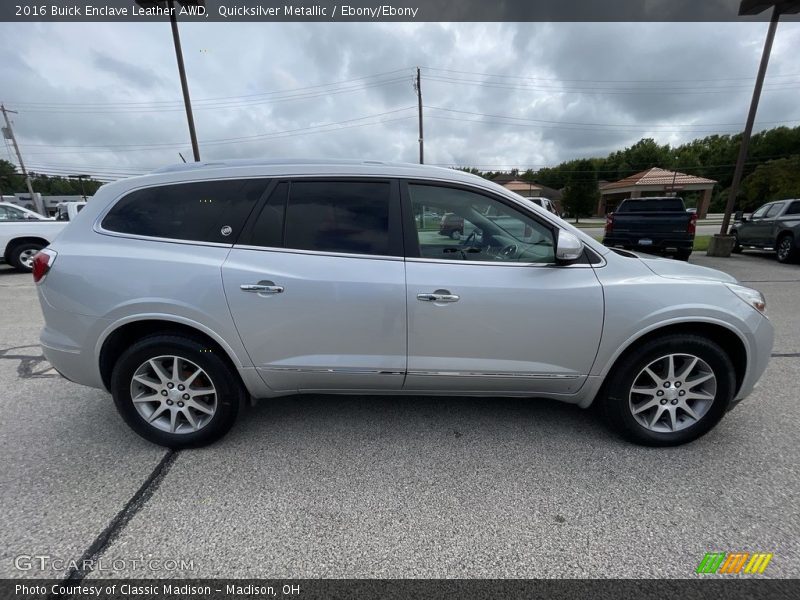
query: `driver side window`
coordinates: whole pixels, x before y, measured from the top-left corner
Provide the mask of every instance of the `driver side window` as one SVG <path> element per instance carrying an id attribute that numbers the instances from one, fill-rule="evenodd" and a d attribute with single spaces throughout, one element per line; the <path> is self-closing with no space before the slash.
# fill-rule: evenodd
<path id="1" fill-rule="evenodd" d="M 408 184 L 409 192 L 421 257 L 459 261 L 484 261 L 530 263 L 555 263 L 554 238 L 552 229 L 506 205 L 487 196 L 462 189 L 422 184 Z"/>
<path id="2" fill-rule="evenodd" d="M 763 205 L 758 209 L 751 215 L 751 219 L 756 219 L 764 217 L 766 213 L 770 206 L 771 205 Z"/>

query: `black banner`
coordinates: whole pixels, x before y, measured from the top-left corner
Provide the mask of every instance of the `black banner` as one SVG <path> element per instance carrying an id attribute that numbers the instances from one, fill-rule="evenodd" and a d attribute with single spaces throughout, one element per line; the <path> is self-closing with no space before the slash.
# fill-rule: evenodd
<path id="1" fill-rule="evenodd" d="M 206 0 L 202 3 L 188 2 L 185 6 L 178 0 L 173 5 L 177 19 L 194 22 L 284 22 L 288 21 L 335 22 L 510 22 L 562 21 L 607 22 L 657 21 L 666 22 L 768 20 L 771 10 L 769 3 L 765 1 L 763 13 L 739 17 L 740 0 L 424 0 L 398 0 L 389 2 L 374 0 L 302 0 L 298 2 L 274 0 Z M 169 16 L 169 4 L 165 2 L 137 2 L 133 0 L 4 0 L 0 5 L 0 21 L 25 22 L 60 21 L 134 21 L 149 22 L 162 21 Z M 786 14 L 784 19 L 795 20 L 797 15 Z"/>
<path id="2" fill-rule="evenodd" d="M 678 598 L 682 600 L 716 599 L 725 600 L 794 599 L 800 597 L 800 580 L 784 580 L 734 577 L 726 579 L 699 575 L 696 579 L 670 580 L 469 580 L 295 580 L 289 579 L 233 580 L 136 580 L 86 579 L 79 581 L 37 580 L 0 580 L 0 597 L 7 600 L 260 600 L 297 598 L 304 600 L 365 600 L 370 599 L 427 600 L 535 599 L 550 600 L 641 600 Z"/>

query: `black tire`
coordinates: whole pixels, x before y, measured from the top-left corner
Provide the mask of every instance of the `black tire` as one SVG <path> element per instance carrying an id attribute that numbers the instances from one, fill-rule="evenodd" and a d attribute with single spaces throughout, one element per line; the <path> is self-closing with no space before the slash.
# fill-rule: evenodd
<path id="1" fill-rule="evenodd" d="M 727 412 L 735 392 L 735 375 L 734 367 L 727 353 L 716 343 L 704 337 L 688 334 L 671 334 L 663 337 L 652 339 L 624 354 L 617 362 L 607 381 L 605 397 L 601 398 L 606 419 L 614 430 L 629 441 L 646 446 L 675 446 L 690 442 L 700 437 L 712 429 Z M 629 400 L 630 391 L 638 374 L 647 366 L 662 356 L 680 353 L 691 354 L 703 360 L 712 370 L 716 378 L 716 392 L 712 403 L 698 421 L 684 429 L 668 432 L 656 432 L 639 423 L 633 415 Z"/>
<path id="2" fill-rule="evenodd" d="M 691 255 L 692 251 L 691 249 L 680 249 L 676 251 L 675 258 L 682 261 L 688 261 Z"/>
<path id="3" fill-rule="evenodd" d="M 8 253 L 8 263 L 18 271 L 28 273 L 32 272 L 32 268 L 23 263 L 23 258 L 24 254 L 32 252 L 37 253 L 46 246 L 35 242 L 27 242 L 13 246 Z"/>
<path id="4" fill-rule="evenodd" d="M 227 360 L 198 340 L 178 335 L 153 335 L 140 340 L 123 352 L 113 368 L 110 387 L 117 410 L 125 421 L 137 434 L 151 442 L 174 449 L 198 447 L 210 444 L 224 436 L 234 423 L 246 397 L 245 389 L 237 373 Z M 209 421 L 197 431 L 185 433 L 173 433 L 159 429 L 148 423 L 135 407 L 132 399 L 130 386 L 134 374 L 141 365 L 150 359 L 165 355 L 173 355 L 194 363 L 204 371 L 217 392 L 217 403 L 215 412 Z"/>
<path id="5" fill-rule="evenodd" d="M 776 256 L 778 261 L 784 264 L 796 262 L 798 253 L 793 236 L 789 232 L 780 236 L 777 241 L 775 246 L 776 250 Z"/>
<path id="6" fill-rule="evenodd" d="M 463 232 L 459 230 L 453 230 L 449 233 L 449 237 L 454 240 L 459 240 L 463 234 Z"/>
<path id="7" fill-rule="evenodd" d="M 738 254 L 742 253 L 743 249 L 739 243 L 738 233 L 734 231 L 733 233 L 734 239 L 734 245 L 732 249 L 732 252 Z"/>

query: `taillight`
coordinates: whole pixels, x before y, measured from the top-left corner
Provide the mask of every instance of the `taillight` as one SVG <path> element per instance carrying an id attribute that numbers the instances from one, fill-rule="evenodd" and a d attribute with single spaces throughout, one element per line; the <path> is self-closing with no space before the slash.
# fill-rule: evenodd
<path id="1" fill-rule="evenodd" d="M 54 262 L 58 254 L 53 250 L 47 249 L 43 249 L 33 257 L 32 269 L 33 279 L 35 283 L 40 283 L 48 273 Z"/>
<path id="2" fill-rule="evenodd" d="M 614 219 L 613 214 L 609 214 L 606 219 L 605 230 L 606 233 L 611 233 L 613 230 L 614 223 Z"/>
<path id="3" fill-rule="evenodd" d="M 687 230 L 687 232 L 691 234 L 695 234 L 696 230 L 696 225 L 698 217 L 697 213 L 692 213 L 690 219 Z"/>

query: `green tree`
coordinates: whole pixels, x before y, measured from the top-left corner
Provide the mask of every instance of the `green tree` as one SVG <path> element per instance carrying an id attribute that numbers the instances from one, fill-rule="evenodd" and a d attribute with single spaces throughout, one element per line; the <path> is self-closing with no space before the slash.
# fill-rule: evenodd
<path id="1" fill-rule="evenodd" d="M 788 158 L 769 161 L 757 167 L 754 172 L 747 176 L 742 183 L 742 194 L 738 210 L 751 211 L 766 202 L 773 200 L 800 197 L 800 154 Z"/>
<path id="2" fill-rule="evenodd" d="M 592 160 L 586 159 L 572 162 L 575 167 L 569 175 L 568 182 L 564 190 L 562 201 L 565 211 L 575 218 L 575 223 L 579 222 L 579 218 L 591 215 L 596 207 L 599 195 L 597 171 Z"/>

